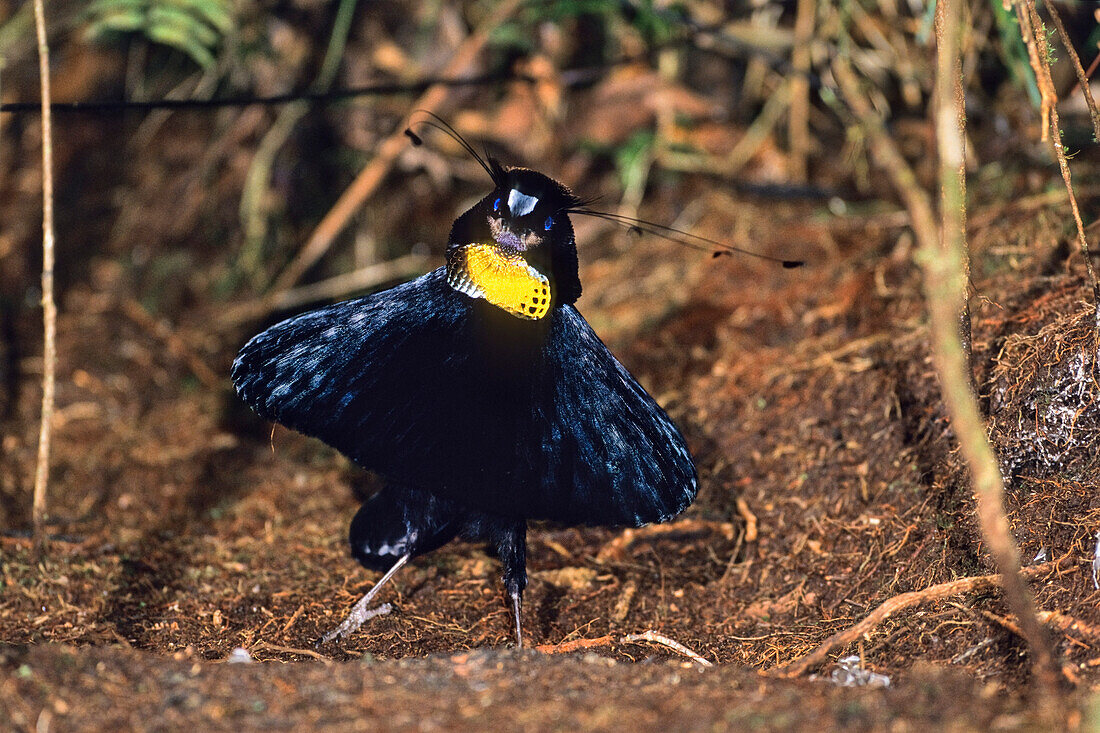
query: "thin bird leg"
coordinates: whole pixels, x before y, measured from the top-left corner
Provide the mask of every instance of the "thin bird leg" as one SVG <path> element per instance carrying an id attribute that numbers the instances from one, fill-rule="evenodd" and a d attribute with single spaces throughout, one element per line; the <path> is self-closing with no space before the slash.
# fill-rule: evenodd
<path id="1" fill-rule="evenodd" d="M 523 648 L 523 644 L 521 624 L 522 591 L 511 593 L 514 608 L 515 620 L 515 628 L 517 648 Z"/>
<path id="2" fill-rule="evenodd" d="M 516 638 L 518 649 L 523 647 L 521 623 L 522 594 L 527 584 L 526 561 L 526 521 L 520 521 L 503 532 L 499 537 L 497 543 L 498 554 L 504 569 L 503 579 L 507 593 L 512 600 L 514 609 Z"/>
<path id="3" fill-rule="evenodd" d="M 411 557 L 411 553 L 401 556 L 398 560 L 368 592 L 357 602 L 348 615 L 340 625 L 323 636 L 320 643 L 325 643 L 342 638 L 354 632 L 367 620 L 378 614 L 377 609 L 367 610 L 368 605 L 378 592 Z"/>

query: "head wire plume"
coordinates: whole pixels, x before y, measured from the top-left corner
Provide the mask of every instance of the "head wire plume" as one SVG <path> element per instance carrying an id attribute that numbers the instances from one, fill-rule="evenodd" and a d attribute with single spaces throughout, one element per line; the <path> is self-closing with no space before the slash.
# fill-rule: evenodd
<path id="1" fill-rule="evenodd" d="M 631 232 L 649 234 L 692 249 L 711 252 L 713 257 L 731 256 L 735 253 L 780 264 L 783 268 L 792 269 L 805 265 L 805 260 L 783 258 L 756 252 L 698 235 L 692 234 L 676 228 L 625 215 L 590 209 L 584 204 L 565 209 L 566 213 L 589 216 L 605 220 L 627 228 Z"/>
<path id="2" fill-rule="evenodd" d="M 486 151 L 483 156 L 456 130 L 448 122 L 438 115 L 428 110 L 415 110 L 413 117 L 419 114 L 425 115 L 427 119 L 410 119 L 409 126 L 405 129 L 404 133 L 412 142 L 415 147 L 423 144 L 423 139 L 412 129 L 415 124 L 433 128 L 445 134 L 456 142 L 483 168 L 495 184 L 500 186 L 503 182 L 505 173 L 503 167 L 498 160 Z"/>
<path id="3" fill-rule="evenodd" d="M 805 260 L 790 259 L 759 253 L 661 224 L 633 217 L 589 208 L 597 199 L 575 199 L 558 211 L 567 213 L 594 217 L 620 225 L 632 232 L 649 234 L 692 249 L 711 252 L 713 257 L 730 256 L 736 253 L 780 264 L 783 268 L 792 269 L 804 266 Z M 496 158 L 486 152 L 483 156 L 451 125 L 437 114 L 427 110 L 415 110 L 414 115 L 423 114 L 427 119 L 411 120 L 405 132 L 415 146 L 423 145 L 423 139 L 411 128 L 415 125 L 421 125 L 437 129 L 453 139 L 483 168 L 497 187 L 504 183 L 505 170 Z"/>

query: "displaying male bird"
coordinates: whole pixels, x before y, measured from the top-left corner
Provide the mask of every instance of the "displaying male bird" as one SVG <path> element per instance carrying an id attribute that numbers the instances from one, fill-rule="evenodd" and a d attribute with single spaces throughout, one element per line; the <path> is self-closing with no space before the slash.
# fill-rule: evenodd
<path id="1" fill-rule="evenodd" d="M 232 377 L 241 398 L 265 418 L 324 441 L 382 478 L 385 487 L 362 505 L 349 526 L 350 553 L 370 570 L 389 571 L 326 641 L 356 628 L 368 601 L 403 563 L 460 537 L 489 543 L 502 561 L 504 586 L 513 606 L 517 646 L 522 646 L 521 602 L 526 583 L 526 529 L 528 520 L 549 520 L 568 525 L 638 526 L 670 520 L 685 509 L 697 495 L 697 473 L 683 436 L 664 411 L 603 344 L 573 304 L 582 293 L 571 213 L 621 218 L 589 210 L 565 186 L 540 173 L 484 160 L 458 138 L 489 173 L 495 189 L 453 222 L 443 267 L 392 289 L 318 309 L 283 321 L 248 341 L 233 364 Z M 668 228 L 633 220 L 651 230 Z"/>

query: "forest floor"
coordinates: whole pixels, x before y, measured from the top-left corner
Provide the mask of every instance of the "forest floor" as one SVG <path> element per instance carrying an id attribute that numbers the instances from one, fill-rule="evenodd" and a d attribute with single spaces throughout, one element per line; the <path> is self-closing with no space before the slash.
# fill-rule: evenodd
<path id="1" fill-rule="evenodd" d="M 738 241 L 807 254 L 809 266 L 792 272 L 750 260 L 709 257 L 656 240 L 621 236 L 580 221 L 584 315 L 684 429 L 697 460 L 702 486 L 697 502 L 672 524 L 632 531 L 535 525 L 531 530 L 524 631 L 544 651 L 576 641 L 573 654 L 516 650 L 496 562 L 477 545 L 453 544 L 415 561 L 379 597 L 394 608 L 338 644 L 314 645 L 377 578 L 348 558 L 347 524 L 372 480 L 322 444 L 258 421 L 234 400 L 226 375 L 237 346 L 263 324 L 252 323 L 210 335 L 217 308 L 198 302 L 171 320 L 150 316 L 126 270 L 112 257 L 90 258 L 85 281 L 68 288 L 61 309 L 58 414 L 51 495 L 52 539 L 42 559 L 18 532 L 0 536 L 0 716 L 19 730 L 180 729 L 636 729 L 1027 730 L 1044 725 L 1029 691 L 1028 656 L 998 593 L 987 587 L 902 611 L 807 675 L 784 680 L 775 673 L 895 595 L 991 571 L 938 390 L 906 219 L 898 212 L 703 190 L 692 193 L 705 236 L 736 229 Z M 1096 404 L 1085 398 L 1068 435 L 1047 436 L 1039 412 L 1059 399 L 1050 386 L 1092 343 L 1079 258 L 1065 256 L 1061 203 L 1042 188 L 972 208 L 975 362 L 979 388 L 1010 476 L 1009 514 L 1026 566 L 1060 559 L 1031 583 L 1060 652 L 1070 691 L 1060 704 L 1071 726 L 1100 725 L 1100 599 L 1091 568 L 1100 513 L 1093 452 L 1072 434 L 1094 428 Z M 6 471 L 32 474 L 39 396 L 31 367 L 3 436 Z M 669 637 L 716 665 L 708 668 L 658 644 L 624 638 L 648 630 Z M 4 496 L 7 527 L 26 526 L 26 482 Z M 239 646 L 251 663 L 226 663 Z"/>
<path id="2" fill-rule="evenodd" d="M 174 117 L 158 147 L 122 182 L 122 134 L 63 121 L 59 202 L 62 295 L 48 549 L 38 557 L 28 535 L 42 368 L 33 296 L 18 298 L 25 317 L 0 331 L 0 352 L 21 339 L 17 374 L 0 379 L 0 723 L 16 730 L 473 730 L 782 730 L 1042 730 L 1045 723 L 1030 686 L 1030 658 L 999 592 L 990 584 L 901 611 L 800 677 L 783 678 L 787 666 L 897 595 L 992 572 L 936 380 L 908 217 L 878 200 L 788 196 L 691 176 L 654 186 L 642 215 L 745 248 L 808 260 L 798 271 L 744 258 L 720 258 L 577 219 L 584 294 L 577 305 L 607 344 L 679 423 L 694 453 L 702 484 L 696 503 L 669 525 L 632 529 L 531 526 L 524 625 L 532 649 L 517 650 L 496 561 L 479 546 L 454 543 L 412 562 L 377 599 L 394 607 L 338 644 L 315 645 L 377 578 L 350 559 L 345 537 L 352 514 L 376 482 L 319 442 L 262 423 L 232 395 L 228 368 L 241 343 L 275 319 L 228 322 L 220 233 L 188 229 L 197 210 L 234 226 L 242 181 L 262 114 L 244 110 L 218 145 Z M 1100 390 L 1085 281 L 1061 181 L 1049 165 L 1018 175 L 993 164 L 974 175 L 970 211 L 976 383 L 1007 478 L 1009 520 L 1063 666 L 1066 696 L 1057 702 L 1070 728 L 1100 728 L 1100 593 L 1094 563 L 1100 526 Z M 422 175 L 413 186 L 395 181 L 374 198 L 363 217 L 428 242 L 438 259 L 449 222 L 463 207 L 422 203 L 435 192 Z M 37 181 L 28 173 L 8 181 L 20 194 L 0 201 L 0 259 L 35 239 Z M 1100 205 L 1100 187 L 1081 174 L 1077 194 L 1087 213 Z M 708 661 L 710 668 L 638 634 L 667 636 Z M 179 173 L 193 162 L 229 173 L 211 180 Z M 0 286 L 33 282 L 37 273 L 0 270 Z M 405 168 L 430 168 L 422 151 Z"/>

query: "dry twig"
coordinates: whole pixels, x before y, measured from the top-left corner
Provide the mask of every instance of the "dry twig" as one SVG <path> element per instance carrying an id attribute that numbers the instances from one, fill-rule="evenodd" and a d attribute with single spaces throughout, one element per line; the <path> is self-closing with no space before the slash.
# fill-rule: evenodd
<path id="1" fill-rule="evenodd" d="M 597 647 L 609 646 L 614 643 L 614 638 L 611 634 L 592 639 L 576 639 L 558 644 L 545 644 L 536 646 L 534 650 L 546 654 L 554 654 L 567 653 L 585 649 L 589 649 Z"/>
<path id="2" fill-rule="evenodd" d="M 656 539 L 668 536 L 698 535 L 716 533 L 732 541 L 735 535 L 732 523 L 687 518 L 664 524 L 647 525 L 639 528 L 629 528 L 624 530 L 616 537 L 601 548 L 596 557 L 597 562 L 607 562 L 619 559 L 637 542 Z"/>
<path id="3" fill-rule="evenodd" d="M 279 311 L 291 310 L 320 301 L 337 299 L 398 279 L 422 273 L 428 266 L 430 258 L 417 254 L 409 254 L 395 259 L 370 265 L 317 282 L 277 293 L 267 299 L 254 301 L 241 305 L 225 315 L 220 322 L 224 325 L 229 326 L 259 317 L 272 310 Z"/>
<path id="4" fill-rule="evenodd" d="M 788 139 L 790 150 L 790 177 L 794 183 L 805 183 L 807 174 L 807 162 L 811 141 L 809 132 L 810 90 L 809 74 L 811 66 L 811 44 L 814 32 L 817 3 L 812 0 L 798 0 L 797 5 L 791 61 L 793 74 L 790 84 L 790 97 L 788 117 Z"/>
<path id="5" fill-rule="evenodd" d="M 826 662 L 833 651 L 858 641 L 897 613 L 912 607 L 964 593 L 983 591 L 997 586 L 1001 580 L 998 574 L 962 578 L 932 586 L 922 590 L 903 593 L 888 599 L 882 603 L 863 619 L 854 625 L 829 637 L 810 653 L 770 671 L 774 675 L 786 677 L 799 676 Z M 1024 569 L 1021 574 L 1030 580 L 1058 569 L 1067 558 L 1057 560 Z"/>
<path id="6" fill-rule="evenodd" d="M 47 493 L 52 420 L 55 396 L 56 366 L 56 306 L 54 298 L 53 168 L 49 65 L 49 50 L 47 42 L 44 0 L 34 0 L 34 10 L 39 62 L 41 97 L 43 222 L 42 298 L 44 327 L 42 398 L 40 432 L 32 507 L 32 519 L 36 545 L 42 550 L 45 542 L 44 525 L 47 508 Z"/>
<path id="7" fill-rule="evenodd" d="M 278 636 L 285 637 L 290 628 L 291 628 L 301 615 L 305 608 L 304 604 L 300 604 L 278 633 Z"/>
<path id="8" fill-rule="evenodd" d="M 1075 71 L 1078 77 L 1078 81 L 1088 108 L 1094 129 L 1094 138 L 1100 143 L 1100 114 L 1097 109 L 1096 103 L 1092 95 L 1087 73 L 1084 69 L 1070 37 L 1054 4 L 1045 2 L 1044 6 L 1057 30 Z"/>
<path id="9" fill-rule="evenodd" d="M 318 652 L 314 650 L 290 647 L 274 644 L 262 640 L 253 645 L 252 651 L 270 651 L 287 654 L 291 654 L 309 657 L 318 660 L 327 666 L 332 664 L 332 658 Z"/>
<path id="10" fill-rule="evenodd" d="M 747 503 L 743 498 L 739 497 L 736 501 L 736 506 L 739 514 L 746 522 L 744 537 L 744 541 L 750 543 L 755 541 L 758 537 L 758 520 L 755 514 L 749 508 Z"/>
<path id="11" fill-rule="evenodd" d="M 713 667 L 713 663 L 678 642 L 656 632 L 652 630 L 648 630 L 640 634 L 636 634 L 626 635 L 621 639 L 621 643 L 636 643 L 644 641 L 661 645 L 673 650 L 685 656 L 704 667 Z"/>

